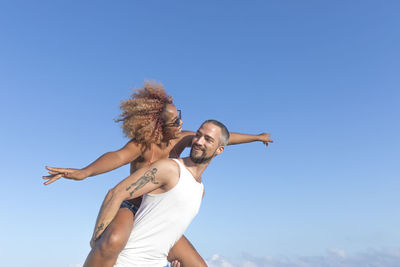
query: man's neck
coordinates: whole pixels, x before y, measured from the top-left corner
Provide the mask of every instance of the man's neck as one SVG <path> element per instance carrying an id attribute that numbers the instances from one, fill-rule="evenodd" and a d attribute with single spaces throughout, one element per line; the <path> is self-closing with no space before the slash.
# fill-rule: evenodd
<path id="1" fill-rule="evenodd" d="M 195 163 L 189 158 L 191 157 L 182 158 L 182 159 L 185 166 L 191 173 L 196 180 L 196 181 L 201 182 L 201 178 L 202 174 L 204 171 L 208 166 L 211 161 L 211 160 L 206 163 L 202 164 Z"/>

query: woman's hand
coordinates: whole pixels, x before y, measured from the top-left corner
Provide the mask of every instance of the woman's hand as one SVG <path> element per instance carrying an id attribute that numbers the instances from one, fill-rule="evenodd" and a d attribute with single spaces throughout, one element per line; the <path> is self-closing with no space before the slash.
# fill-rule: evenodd
<path id="1" fill-rule="evenodd" d="M 273 142 L 270 138 L 271 134 L 266 133 L 262 133 L 258 135 L 259 139 L 259 141 L 263 142 L 267 147 L 269 143 L 273 143 Z"/>
<path id="2" fill-rule="evenodd" d="M 49 179 L 43 185 L 47 185 L 63 177 L 68 179 L 77 180 L 81 180 L 85 179 L 88 175 L 83 170 L 70 168 L 58 168 L 50 167 L 46 166 L 47 171 L 48 170 L 50 175 L 46 176 L 43 176 L 43 179 Z"/>

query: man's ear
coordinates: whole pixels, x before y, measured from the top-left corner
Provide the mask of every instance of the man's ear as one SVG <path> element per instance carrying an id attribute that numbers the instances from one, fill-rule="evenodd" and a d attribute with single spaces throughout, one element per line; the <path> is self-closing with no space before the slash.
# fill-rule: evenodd
<path id="1" fill-rule="evenodd" d="M 224 151 L 225 147 L 226 146 L 219 146 L 217 149 L 215 154 L 218 155 L 222 153 Z"/>

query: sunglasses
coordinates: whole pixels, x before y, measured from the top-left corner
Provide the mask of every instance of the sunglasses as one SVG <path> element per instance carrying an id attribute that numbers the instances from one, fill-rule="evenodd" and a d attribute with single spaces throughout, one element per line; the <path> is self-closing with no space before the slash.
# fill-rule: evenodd
<path id="1" fill-rule="evenodd" d="M 182 117 L 181 114 L 181 110 L 177 110 L 178 112 L 178 117 L 174 122 L 167 124 L 164 125 L 167 127 L 179 127 L 181 122 Z"/>

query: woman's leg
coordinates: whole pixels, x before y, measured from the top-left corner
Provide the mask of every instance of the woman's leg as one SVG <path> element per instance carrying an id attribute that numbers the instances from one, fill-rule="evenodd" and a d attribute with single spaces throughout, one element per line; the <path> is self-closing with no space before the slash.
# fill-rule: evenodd
<path id="1" fill-rule="evenodd" d="M 179 261 L 181 267 L 206 267 L 207 265 L 205 261 L 201 257 L 193 246 L 185 236 L 182 236 L 178 241 L 171 249 L 168 256 L 168 261 L 171 262 L 175 260 Z"/>
<path id="2" fill-rule="evenodd" d="M 133 227 L 134 216 L 131 210 L 127 208 L 120 208 L 116 216 L 103 233 L 100 238 L 90 252 L 87 258 L 83 267 L 110 267 L 114 265 L 119 254 L 125 246 L 128 240 Z"/>

